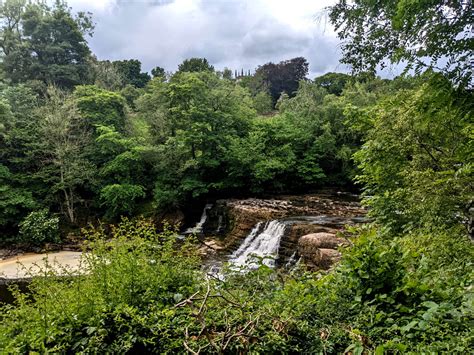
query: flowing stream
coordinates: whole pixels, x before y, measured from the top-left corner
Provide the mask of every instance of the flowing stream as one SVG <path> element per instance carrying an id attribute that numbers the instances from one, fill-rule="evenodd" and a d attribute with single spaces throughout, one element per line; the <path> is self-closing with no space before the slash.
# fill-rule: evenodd
<path id="1" fill-rule="evenodd" d="M 203 232 L 203 227 L 207 220 L 208 214 L 207 216 L 208 211 L 214 206 L 211 204 L 206 204 L 204 208 L 200 219 L 195 226 L 190 228 L 186 229 L 184 233 L 185 235 L 190 234 L 202 234 Z"/>
<path id="2" fill-rule="evenodd" d="M 259 258 L 263 264 L 271 267 L 275 267 L 275 261 L 278 257 L 278 251 L 280 246 L 280 242 L 285 233 L 286 228 L 286 224 L 277 220 L 273 220 L 264 224 L 258 223 L 253 229 L 240 246 L 229 258 L 229 262 L 232 266 L 237 267 L 256 268 L 259 264 Z"/>
<path id="3" fill-rule="evenodd" d="M 279 257 L 280 244 L 286 233 L 294 224 L 299 224 L 316 225 L 334 227 L 341 227 L 347 224 L 363 223 L 368 220 L 362 216 L 350 217 L 320 215 L 318 216 L 301 216 L 291 217 L 265 222 L 261 222 L 256 225 L 244 240 L 237 250 L 230 255 L 227 260 L 232 269 L 253 269 L 258 267 L 260 263 L 272 267 L 276 267 L 276 261 Z M 286 262 L 285 267 L 290 267 L 298 263 L 296 249 Z"/>

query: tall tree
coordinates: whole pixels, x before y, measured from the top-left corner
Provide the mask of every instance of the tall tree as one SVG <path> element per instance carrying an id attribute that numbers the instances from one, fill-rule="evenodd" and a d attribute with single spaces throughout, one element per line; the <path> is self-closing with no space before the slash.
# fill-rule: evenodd
<path id="1" fill-rule="evenodd" d="M 358 0 L 352 1 L 340 0 L 337 4 L 330 8 L 330 19 L 335 27 L 342 42 L 343 55 L 342 62 L 351 65 L 355 72 L 369 71 L 374 73 L 379 64 L 382 68 L 389 63 L 406 63 L 406 69 L 414 69 L 418 72 L 428 68 L 438 68 L 445 72 L 457 83 L 463 86 L 472 85 L 472 71 L 474 40 L 472 34 L 474 19 L 474 10 L 471 1 L 450 0 L 446 1 L 406 1 L 402 0 L 386 1 L 366 1 Z"/>
<path id="2" fill-rule="evenodd" d="M 145 72 L 141 72 L 141 68 L 142 64 L 139 60 L 133 59 L 128 60 L 114 61 L 113 63 L 119 73 L 122 77 L 125 84 L 133 85 L 138 88 L 143 88 L 151 79 L 150 75 Z"/>
<path id="3" fill-rule="evenodd" d="M 73 15 L 64 1 L 56 1 L 52 6 L 48 6 L 46 2 L 41 1 L 27 2 L 23 0 L 7 0 L 1 5 L 0 12 L 3 18 L 2 22 L 0 44 L 2 51 L 2 67 L 5 77 L 15 83 L 35 80 L 48 84 L 70 89 L 76 85 L 90 81 L 90 75 L 88 64 L 90 52 L 84 35 L 92 35 L 93 27 L 90 15 L 82 12 Z"/>
<path id="4" fill-rule="evenodd" d="M 268 89 L 274 103 L 275 103 L 283 92 L 285 92 L 291 97 L 296 93 L 300 81 L 305 79 L 308 73 L 308 63 L 306 59 L 302 57 L 299 57 L 284 61 L 277 64 L 271 63 L 264 64 L 264 65 L 257 68 L 255 76 L 260 78 Z"/>
<path id="5" fill-rule="evenodd" d="M 315 84 L 326 89 L 328 93 L 336 95 L 341 95 L 343 90 L 350 80 L 351 76 L 341 73 L 336 73 L 330 72 L 318 77 L 316 77 L 313 81 Z"/>
<path id="6" fill-rule="evenodd" d="M 84 122 L 74 101 L 58 90 L 50 87 L 48 93 L 48 100 L 45 106 L 40 108 L 41 124 L 39 128 L 41 135 L 40 147 L 43 166 L 37 175 L 49 184 L 50 189 L 49 193 L 50 197 L 58 202 L 62 212 L 71 223 L 75 223 L 77 206 L 83 201 L 79 192 L 93 178 L 95 169 L 85 156 L 85 148 L 90 142 L 91 137 L 87 126 Z"/>
<path id="7" fill-rule="evenodd" d="M 165 78 L 166 74 L 165 69 L 159 66 L 157 66 L 151 70 L 151 75 L 152 73 L 153 78 L 159 77 L 161 78 Z"/>
<path id="8" fill-rule="evenodd" d="M 189 59 L 185 59 L 178 67 L 178 71 L 181 72 L 198 72 L 207 71 L 211 72 L 215 71 L 213 66 L 209 64 L 208 60 L 205 58 L 191 58 Z"/>

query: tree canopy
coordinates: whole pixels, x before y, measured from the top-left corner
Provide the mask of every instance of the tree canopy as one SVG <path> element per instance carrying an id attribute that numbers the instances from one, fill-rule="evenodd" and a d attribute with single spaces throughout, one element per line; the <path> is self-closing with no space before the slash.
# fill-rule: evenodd
<path id="1" fill-rule="evenodd" d="M 350 65 L 355 72 L 375 72 L 378 66 L 383 68 L 390 63 L 406 65 L 406 70 L 414 69 L 417 73 L 433 67 L 444 72 L 457 84 L 464 86 L 472 85 L 472 68 L 474 48 L 474 38 L 472 34 L 474 19 L 474 10 L 471 1 L 409 1 L 399 0 L 387 2 L 358 0 L 354 1 L 341 0 L 335 5 L 329 8 L 329 17 L 342 41 L 343 57 L 341 61 Z"/>
<path id="2" fill-rule="evenodd" d="M 134 59 L 127 60 L 115 61 L 114 60 L 113 64 L 118 72 L 121 76 L 125 85 L 131 85 L 138 88 L 143 88 L 148 82 L 151 78 L 149 74 L 145 72 L 141 72 L 141 61 Z"/>
<path id="3" fill-rule="evenodd" d="M 268 88 L 268 90 L 274 102 L 275 103 L 283 92 L 291 96 L 294 96 L 300 81 L 305 79 L 308 73 L 308 69 L 309 65 L 306 59 L 301 57 L 297 57 L 289 60 L 283 61 L 277 64 L 272 63 L 268 63 L 258 67 L 255 74 L 256 80 L 261 80 L 264 87 Z"/>
<path id="4" fill-rule="evenodd" d="M 38 1 L 28 2 L 24 0 L 7 0 L 0 6 L 0 13 L 3 19 L 1 29 L 0 43 L 2 60 L 1 66 L 6 78 L 15 83 L 38 81 L 45 84 L 53 84 L 64 88 L 71 89 L 76 85 L 91 81 L 88 63 L 90 52 L 85 36 L 92 33 L 93 27 L 90 14 L 80 13 L 73 15 L 65 2 L 57 1 L 50 7 L 44 2 Z"/>
<path id="5" fill-rule="evenodd" d="M 178 71 L 181 72 L 189 72 L 214 71 L 214 67 L 210 64 L 206 58 L 195 58 L 197 57 L 193 58 L 185 59 L 178 67 Z"/>

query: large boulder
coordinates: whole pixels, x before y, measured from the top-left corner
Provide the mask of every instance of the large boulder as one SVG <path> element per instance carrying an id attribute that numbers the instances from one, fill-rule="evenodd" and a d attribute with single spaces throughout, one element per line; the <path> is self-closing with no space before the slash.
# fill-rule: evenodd
<path id="1" fill-rule="evenodd" d="M 299 248 L 306 249 L 317 249 L 321 248 L 330 249 L 336 249 L 341 246 L 347 245 L 350 243 L 346 239 L 338 237 L 337 238 L 335 234 L 326 232 L 321 232 L 317 233 L 313 233 L 302 236 L 298 241 Z"/>
<path id="2" fill-rule="evenodd" d="M 341 259 L 341 253 L 336 250 L 332 249 L 327 249 L 321 248 L 320 250 L 319 248 L 317 253 L 313 254 L 313 264 L 317 267 L 323 269 L 329 269 L 330 267 Z"/>
<path id="3" fill-rule="evenodd" d="M 318 233 L 313 233 L 302 236 L 298 241 L 298 251 L 307 265 L 319 268 L 327 269 L 336 262 L 340 260 L 341 254 L 337 250 L 338 247 L 348 245 L 349 243 L 346 239 L 340 238 L 334 234 L 325 232 Z"/>

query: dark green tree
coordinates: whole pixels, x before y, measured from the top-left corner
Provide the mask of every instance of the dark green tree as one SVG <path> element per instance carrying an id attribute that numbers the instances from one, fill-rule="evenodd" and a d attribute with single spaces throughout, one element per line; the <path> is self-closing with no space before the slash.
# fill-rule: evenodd
<path id="1" fill-rule="evenodd" d="M 197 72 L 208 71 L 212 72 L 214 71 L 214 67 L 213 66 L 209 64 L 208 60 L 205 58 L 192 58 L 188 59 L 185 59 L 178 67 L 178 71 L 181 72 Z"/>
<path id="2" fill-rule="evenodd" d="M 343 55 L 342 62 L 350 65 L 355 72 L 375 72 L 378 66 L 385 67 L 389 62 L 406 64 L 406 70 L 413 69 L 417 72 L 431 68 L 437 68 L 448 74 L 451 79 L 462 86 L 472 85 L 472 71 L 474 40 L 472 33 L 472 25 L 474 21 L 474 12 L 472 1 L 409 1 L 397 0 L 388 2 L 366 1 L 359 0 L 351 1 L 341 0 L 335 5 L 329 8 L 329 16 L 342 42 Z"/>
<path id="3" fill-rule="evenodd" d="M 341 73 L 333 73 L 331 72 L 315 78 L 313 81 L 315 84 L 326 89 L 328 93 L 336 95 L 341 95 L 343 90 L 348 82 L 351 80 L 351 76 Z"/>
<path id="4" fill-rule="evenodd" d="M 158 77 L 165 78 L 166 74 L 165 69 L 161 67 L 157 66 L 151 70 L 151 73 L 153 77 L 154 78 Z"/>
<path id="5" fill-rule="evenodd" d="M 36 96 L 27 88 L 23 86 L 8 86 L 1 84 L 0 89 L 0 221 L 0 232 L 4 237 L 16 235 L 18 223 L 34 208 L 39 207 L 38 198 L 44 189 L 44 185 L 38 183 L 33 176 L 35 171 L 39 169 L 40 165 L 35 154 L 35 146 L 40 140 L 38 129 L 38 117 L 35 113 L 38 103 Z"/>
<path id="6" fill-rule="evenodd" d="M 145 72 L 141 72 L 141 64 L 140 60 L 132 59 L 128 60 L 114 61 L 113 63 L 116 68 L 118 72 L 122 77 L 125 84 L 129 84 L 134 86 L 138 88 L 142 88 L 149 82 L 151 78 L 149 74 Z"/>
<path id="7" fill-rule="evenodd" d="M 263 86 L 267 87 L 274 103 L 275 103 L 283 92 L 286 92 L 290 97 L 295 95 L 300 81 L 305 79 L 308 73 L 308 69 L 309 65 L 305 58 L 301 57 L 297 57 L 286 61 L 283 61 L 277 64 L 272 63 L 268 63 L 258 67 L 255 76 L 262 80 Z"/>
<path id="8" fill-rule="evenodd" d="M 2 49 L 2 61 L 1 66 L 6 78 L 15 83 L 33 81 L 37 81 L 47 84 L 53 84 L 59 87 L 71 89 L 76 85 L 91 81 L 88 63 L 90 52 L 84 35 L 92 34 L 93 26 L 90 15 L 82 12 L 73 15 L 65 2 L 57 1 L 50 7 L 45 2 L 35 1 L 30 3 L 20 0 L 6 0 L 1 7 L 0 11 L 3 18 L 1 32 L 0 45 Z"/>

